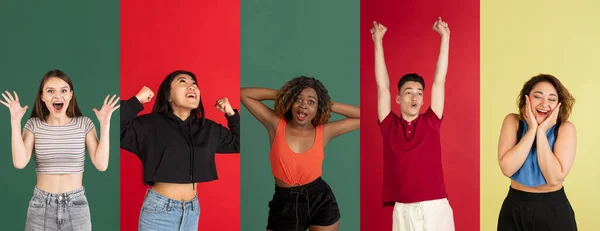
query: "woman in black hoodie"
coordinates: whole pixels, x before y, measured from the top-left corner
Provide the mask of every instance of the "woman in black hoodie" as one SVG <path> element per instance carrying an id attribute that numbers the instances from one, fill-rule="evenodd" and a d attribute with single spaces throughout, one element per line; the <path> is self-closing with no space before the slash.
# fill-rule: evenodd
<path id="1" fill-rule="evenodd" d="M 143 109 L 142 104 L 149 102 L 155 94 L 148 87 L 144 87 L 135 97 L 121 102 L 121 148 L 136 154 L 143 164 L 143 182 L 152 186 L 147 192 L 141 211 L 139 221 L 139 230 L 197 230 L 200 211 L 197 196 L 196 183 L 217 180 L 217 176 L 214 153 L 240 153 L 240 121 L 238 111 L 232 108 L 226 97 L 218 100 L 214 107 L 226 114 L 229 129 L 206 118 L 195 75 L 187 71 L 175 71 L 167 76 L 160 86 L 156 102 L 151 114 L 137 116 Z"/>

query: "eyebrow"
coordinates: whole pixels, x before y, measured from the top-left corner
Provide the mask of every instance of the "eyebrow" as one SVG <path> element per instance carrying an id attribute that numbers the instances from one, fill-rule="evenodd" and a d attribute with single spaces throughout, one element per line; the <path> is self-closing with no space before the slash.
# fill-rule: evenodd
<path id="1" fill-rule="evenodd" d="M 406 87 L 408 88 L 404 89 L 404 91 L 408 90 L 412 90 L 414 88 L 410 87 Z M 417 88 L 417 90 L 423 91 L 423 89 L 421 88 Z"/>
<path id="2" fill-rule="evenodd" d="M 542 94 L 543 96 L 543 92 L 539 91 L 535 91 L 537 92 L 534 92 L 534 94 Z M 552 93 L 550 93 L 549 96 L 553 96 L 558 97 L 556 94 Z"/>
<path id="3" fill-rule="evenodd" d="M 64 86 L 60 88 L 58 89 L 69 89 L 69 87 L 68 86 Z M 47 87 L 43 89 L 47 90 L 50 89 L 55 89 L 52 87 Z"/>
<path id="4" fill-rule="evenodd" d="M 310 95 L 306 96 L 310 98 L 316 99 L 316 97 Z M 297 96 L 302 96 L 302 94 L 300 94 Z"/>

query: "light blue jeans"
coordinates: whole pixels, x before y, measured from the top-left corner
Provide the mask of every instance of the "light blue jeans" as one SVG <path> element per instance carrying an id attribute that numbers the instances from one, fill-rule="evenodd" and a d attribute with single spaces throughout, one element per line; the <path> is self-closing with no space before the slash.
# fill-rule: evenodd
<path id="1" fill-rule="evenodd" d="M 161 195 L 151 189 L 148 189 L 141 209 L 138 229 L 141 231 L 185 231 L 198 230 L 198 222 L 200 214 L 200 208 L 197 196 L 194 199 L 187 201 L 174 200 Z"/>
<path id="2" fill-rule="evenodd" d="M 84 188 L 83 187 L 73 191 L 62 193 L 52 193 L 46 192 L 38 188 L 34 188 L 34 194 L 29 204 L 26 220 L 25 231 L 39 231 L 37 230 L 50 231 L 60 230 L 69 231 L 86 231 L 91 230 L 91 226 L 90 211 Z"/>

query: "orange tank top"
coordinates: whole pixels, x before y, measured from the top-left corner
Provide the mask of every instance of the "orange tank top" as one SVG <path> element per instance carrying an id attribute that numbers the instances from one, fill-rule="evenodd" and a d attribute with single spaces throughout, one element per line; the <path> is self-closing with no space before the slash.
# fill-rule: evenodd
<path id="1" fill-rule="evenodd" d="M 287 122 L 285 119 L 281 119 L 278 125 L 274 139 L 270 151 L 270 162 L 273 176 L 283 181 L 290 186 L 299 185 L 304 185 L 313 181 L 322 175 L 322 163 L 324 158 L 323 135 L 323 129 L 322 125 L 317 125 L 316 130 L 315 139 L 311 148 L 303 153 L 295 153 L 288 145 L 285 135 Z"/>

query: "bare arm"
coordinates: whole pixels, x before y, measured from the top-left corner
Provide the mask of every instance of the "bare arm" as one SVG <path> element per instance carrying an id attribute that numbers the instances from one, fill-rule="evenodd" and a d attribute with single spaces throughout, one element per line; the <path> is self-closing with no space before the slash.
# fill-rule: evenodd
<path id="1" fill-rule="evenodd" d="M 450 31 L 447 23 L 438 18 L 433 27 L 434 30 L 440 34 L 441 38 L 440 50 L 437 61 L 432 88 L 431 108 L 436 115 L 441 119 L 443 115 L 444 104 L 445 94 L 445 83 L 448 66 L 449 46 L 450 35 Z"/>
<path id="2" fill-rule="evenodd" d="M 389 78 L 385 61 L 384 52 L 382 41 L 384 35 L 387 30 L 386 27 L 374 21 L 374 25 L 371 30 L 372 36 L 374 42 L 375 58 L 375 76 L 377 88 L 377 97 L 378 117 L 379 121 L 383 121 L 384 118 L 390 113 L 391 109 L 391 98 L 390 89 Z"/>
<path id="3" fill-rule="evenodd" d="M 280 118 L 277 117 L 273 109 L 269 108 L 264 104 L 260 101 L 269 100 L 275 100 L 278 91 L 276 90 L 265 88 L 241 88 L 240 93 L 241 98 L 241 102 L 256 119 L 260 122 L 266 127 L 268 131 L 270 136 L 274 134 L 278 123 Z"/>
<path id="4" fill-rule="evenodd" d="M 502 127 L 498 147 L 498 159 L 501 170 L 504 175 L 510 177 L 521 168 L 527 157 L 535 139 L 536 129 L 529 129 L 517 144 L 517 134 L 519 120 L 517 114 L 510 114 L 505 117 Z"/>
<path id="5" fill-rule="evenodd" d="M 20 121 L 11 120 L 11 140 L 13 163 L 14 167 L 18 169 L 23 169 L 27 165 L 30 160 L 33 148 L 34 142 L 34 134 L 26 130 L 25 129 L 21 135 L 21 126 Z"/>
<path id="6" fill-rule="evenodd" d="M 100 138 L 98 141 L 96 130 L 95 128 L 86 134 L 86 144 L 92 162 L 97 169 L 102 172 L 108 168 L 109 158 L 110 143 L 109 142 L 110 124 L 110 120 L 112 113 L 120 107 L 120 105 L 116 105 L 119 100 L 119 98 L 114 95 L 109 101 L 109 96 L 105 97 L 104 103 L 100 111 L 93 109 L 99 121 L 101 129 L 100 132 Z"/>
<path id="7" fill-rule="evenodd" d="M 347 117 L 344 119 L 327 123 L 323 125 L 324 133 L 324 146 L 332 139 L 338 136 L 349 132 L 358 129 L 360 126 L 360 110 L 358 107 L 346 104 L 338 103 L 334 102 L 332 106 L 332 112 Z"/>
<path id="8" fill-rule="evenodd" d="M 32 152 L 34 143 L 34 134 L 31 132 L 26 130 L 21 134 L 21 121 L 28 107 L 28 106 L 21 107 L 18 95 L 17 93 L 13 91 L 14 97 L 10 92 L 6 91 L 2 95 L 4 100 L 0 99 L 0 103 L 4 105 L 9 109 L 11 120 L 11 142 L 13 163 L 14 167 L 18 169 L 22 169 L 26 166 L 29 161 L 31 157 Z"/>
<path id="9" fill-rule="evenodd" d="M 570 171 L 575 159 L 576 149 L 576 130 L 574 125 L 567 121 L 559 127 L 558 136 L 554 146 L 554 153 L 551 149 L 545 131 L 538 130 L 537 135 L 537 140 L 536 144 L 538 155 L 538 161 L 541 170 L 547 183 L 551 186 L 556 186 L 562 183 Z"/>

